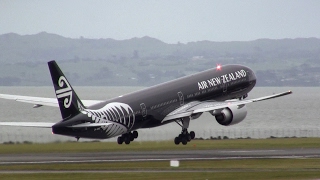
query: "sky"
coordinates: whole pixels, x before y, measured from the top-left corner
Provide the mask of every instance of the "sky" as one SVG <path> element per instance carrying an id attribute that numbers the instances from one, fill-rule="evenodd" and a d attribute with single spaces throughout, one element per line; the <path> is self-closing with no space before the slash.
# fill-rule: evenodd
<path id="1" fill-rule="evenodd" d="M 185 43 L 205 40 L 214 41 L 249 41 L 264 38 L 274 39 L 293 38 L 306 38 L 313 37 L 320 38 L 320 1 L 316 0 L 156 0 L 75 0 L 0 0 L 0 34 L 15 33 L 22 35 L 36 34 L 44 31 L 50 33 L 57 34 L 65 37 L 76 38 L 82 37 L 91 39 L 110 38 L 118 40 L 128 39 L 147 36 L 155 38 L 167 43 Z"/>

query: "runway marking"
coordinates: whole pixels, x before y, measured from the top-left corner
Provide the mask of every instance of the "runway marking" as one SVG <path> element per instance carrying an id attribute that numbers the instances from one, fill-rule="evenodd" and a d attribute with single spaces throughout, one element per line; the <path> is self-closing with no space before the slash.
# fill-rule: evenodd
<path id="1" fill-rule="evenodd" d="M 225 151 L 218 151 L 221 152 L 226 152 L 237 153 L 241 153 L 256 152 L 270 152 L 285 151 L 283 150 L 232 150 L 228 151 L 229 150 Z"/>
<path id="2" fill-rule="evenodd" d="M 230 151 L 231 150 L 223 151 L 218 151 L 221 152 L 271 152 L 282 151 L 286 151 L 284 150 L 274 150 L 270 149 L 272 150 L 244 150 Z"/>
<path id="3" fill-rule="evenodd" d="M 134 162 L 155 161 L 169 161 L 175 159 L 173 160 L 186 161 L 207 160 L 227 160 L 248 159 L 291 159 L 312 158 L 320 158 L 320 155 L 314 155 L 298 156 L 294 156 L 291 155 L 287 156 L 268 156 L 242 157 L 222 157 L 202 158 L 169 158 L 149 159 L 136 159 L 116 160 L 73 160 L 53 161 L 24 161 L 4 162 L 0 162 L 0 165 L 19 164 L 45 164 L 64 163 L 92 163 L 113 162 Z"/>

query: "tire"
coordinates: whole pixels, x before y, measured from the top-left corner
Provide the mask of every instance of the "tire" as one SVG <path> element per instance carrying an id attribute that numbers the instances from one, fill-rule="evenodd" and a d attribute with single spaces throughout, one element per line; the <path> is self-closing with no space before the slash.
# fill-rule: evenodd
<path id="1" fill-rule="evenodd" d="M 137 131 L 133 131 L 133 133 L 132 133 L 134 138 L 136 138 L 134 139 L 138 138 L 138 132 Z"/>
<path id="2" fill-rule="evenodd" d="M 130 141 L 133 141 L 134 139 L 134 137 L 132 133 L 129 133 L 128 138 L 129 136 Z"/>
<path id="3" fill-rule="evenodd" d="M 189 143 L 192 139 L 190 134 L 188 134 L 187 136 L 186 134 L 186 138 Z"/>
<path id="4" fill-rule="evenodd" d="M 182 142 L 183 145 L 186 145 L 188 141 L 187 140 L 186 138 L 182 138 L 181 142 Z"/>
<path id="5" fill-rule="evenodd" d="M 179 137 L 175 137 L 174 142 L 176 145 L 179 145 L 181 141 Z"/>
<path id="6" fill-rule="evenodd" d="M 194 139 L 195 137 L 195 132 L 193 131 L 190 132 L 191 139 Z"/>
<path id="7" fill-rule="evenodd" d="M 122 136 L 119 136 L 117 139 L 118 144 L 122 145 L 121 144 L 123 143 L 123 139 Z"/>
<path id="8" fill-rule="evenodd" d="M 128 144 L 126 145 L 130 144 L 131 140 L 130 142 L 130 137 L 125 137 L 125 144 Z"/>

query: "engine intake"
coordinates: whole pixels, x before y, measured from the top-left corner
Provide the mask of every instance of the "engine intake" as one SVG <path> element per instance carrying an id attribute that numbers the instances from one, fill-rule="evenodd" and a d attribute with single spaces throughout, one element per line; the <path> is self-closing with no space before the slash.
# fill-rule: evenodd
<path id="1" fill-rule="evenodd" d="M 214 115 L 218 123 L 221 125 L 227 126 L 236 124 L 244 120 L 247 114 L 247 110 L 245 105 L 241 105 L 243 106 L 231 106 L 227 108 L 225 108 L 220 112 L 222 113 L 216 114 L 210 114 Z"/>

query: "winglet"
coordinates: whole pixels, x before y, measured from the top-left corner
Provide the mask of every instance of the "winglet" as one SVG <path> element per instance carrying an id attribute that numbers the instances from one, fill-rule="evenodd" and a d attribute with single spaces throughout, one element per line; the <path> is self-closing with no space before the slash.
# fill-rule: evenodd
<path id="1" fill-rule="evenodd" d="M 65 120 L 74 116 L 78 114 L 80 108 L 85 108 L 75 92 L 65 76 L 55 61 L 54 60 L 47 63 L 50 71 L 52 80 L 54 87 L 60 110 L 62 118 Z"/>
<path id="2" fill-rule="evenodd" d="M 268 96 L 263 97 L 254 99 L 251 100 L 254 102 L 256 102 L 269 99 L 275 98 L 287 95 L 292 94 L 292 91 L 290 90 L 285 92 L 284 92 L 276 94 L 275 94 Z"/>

